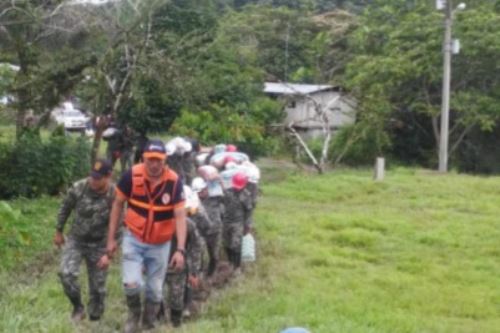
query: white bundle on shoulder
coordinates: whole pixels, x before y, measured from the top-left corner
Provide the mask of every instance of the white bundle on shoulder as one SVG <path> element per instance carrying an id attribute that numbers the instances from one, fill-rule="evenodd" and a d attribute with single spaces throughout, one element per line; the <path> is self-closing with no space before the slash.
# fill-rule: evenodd
<path id="1" fill-rule="evenodd" d="M 214 180 L 207 181 L 207 185 L 208 193 L 209 197 L 219 197 L 224 195 L 224 191 L 220 180 L 218 179 Z"/>
<path id="2" fill-rule="evenodd" d="M 170 147 L 175 147 L 175 153 L 178 154 L 183 155 L 184 153 L 191 152 L 192 150 L 192 143 L 187 140 L 181 137 L 175 137 L 166 144 L 172 146 Z"/>
<path id="3" fill-rule="evenodd" d="M 219 174 L 218 169 L 211 165 L 205 165 L 203 166 L 202 166 L 197 169 L 198 175 L 204 179 L 205 181 L 209 181 L 214 180 L 219 178 Z"/>
<path id="4" fill-rule="evenodd" d="M 258 183 L 260 179 L 261 175 L 260 170 L 255 164 L 249 161 L 245 161 L 247 162 L 243 162 L 240 168 L 242 168 L 246 174 L 248 178 L 248 181 L 252 183 Z"/>
<path id="5" fill-rule="evenodd" d="M 215 154 L 221 153 L 226 151 L 227 146 L 224 144 L 219 144 L 217 145 L 213 148 L 214 155 Z"/>
<path id="6" fill-rule="evenodd" d="M 222 152 L 213 155 L 210 160 L 210 164 L 220 169 L 224 167 L 224 165 L 230 161 L 235 163 L 240 164 L 246 161 L 250 161 L 249 157 L 245 154 L 240 152 Z"/>
<path id="7" fill-rule="evenodd" d="M 202 153 L 197 155 L 196 156 L 195 161 L 197 166 L 202 166 L 206 164 L 206 160 L 209 154 L 207 153 Z"/>
<path id="8" fill-rule="evenodd" d="M 234 175 L 240 172 L 239 168 L 234 168 L 226 170 L 225 170 L 220 173 L 220 176 L 224 189 L 229 189 L 233 187 L 233 185 L 232 180 Z"/>
<path id="9" fill-rule="evenodd" d="M 252 183 L 258 183 L 260 179 L 260 169 L 256 165 L 249 161 L 246 161 L 241 164 L 237 164 L 232 162 L 226 164 L 226 170 L 221 173 L 221 177 L 225 183 L 230 181 L 231 177 L 238 172 L 242 172 L 248 177 L 248 181 Z"/>

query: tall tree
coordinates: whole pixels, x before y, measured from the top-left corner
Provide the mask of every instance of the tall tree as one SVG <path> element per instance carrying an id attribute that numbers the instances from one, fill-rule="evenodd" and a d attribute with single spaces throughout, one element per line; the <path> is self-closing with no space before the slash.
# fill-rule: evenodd
<path id="1" fill-rule="evenodd" d="M 62 99 L 68 95 L 82 78 L 82 73 L 85 68 L 95 62 L 95 57 L 86 49 L 84 44 L 89 31 L 83 22 L 82 17 L 76 8 L 61 0 L 33 0 L 29 1 L 13 0 L 0 2 L 0 62 L 5 62 L 19 66 L 13 85 L 9 88 L 9 92 L 15 96 L 16 122 L 16 132 L 18 136 L 22 133 L 26 114 L 30 109 L 40 116 L 39 126 L 47 119 L 53 107 L 59 104 Z"/>
<path id="2" fill-rule="evenodd" d="M 349 86 L 359 99 L 360 119 L 367 118 L 383 132 L 392 136 L 393 150 L 404 158 L 410 153 L 422 162 L 435 163 L 435 155 L 430 153 L 429 148 L 437 154 L 439 131 L 439 116 L 441 99 L 443 15 L 430 4 L 416 1 L 391 0 L 387 1 L 378 1 L 365 12 L 358 28 L 351 38 L 351 44 L 355 57 L 349 64 L 346 77 Z M 454 153 L 472 129 L 490 130 L 500 117 L 498 98 L 498 57 L 492 56 L 498 46 L 499 17 L 491 3 L 481 3 L 461 15 L 457 12 L 455 22 L 455 36 L 460 38 L 463 47 L 459 55 L 455 56 L 453 61 L 450 145 L 450 156 Z M 409 141 L 408 138 L 418 138 L 419 145 Z"/>
<path id="3" fill-rule="evenodd" d="M 162 91 L 167 90 L 164 84 L 168 80 L 167 76 L 173 72 L 168 70 L 168 59 L 164 61 L 164 53 L 154 44 L 154 36 L 155 32 L 153 23 L 156 11 L 167 2 L 163 0 L 147 1 L 130 1 L 108 3 L 94 18 L 103 31 L 98 50 L 98 63 L 87 72 L 88 79 L 81 84 L 79 88 L 80 94 L 95 116 L 96 130 L 93 143 L 92 160 L 97 156 L 103 132 L 108 125 L 107 119 L 113 118 L 129 125 L 142 132 L 146 129 L 153 130 L 160 128 L 158 122 L 165 121 L 172 123 L 172 114 L 167 114 L 174 104 L 171 99 L 163 97 Z"/>

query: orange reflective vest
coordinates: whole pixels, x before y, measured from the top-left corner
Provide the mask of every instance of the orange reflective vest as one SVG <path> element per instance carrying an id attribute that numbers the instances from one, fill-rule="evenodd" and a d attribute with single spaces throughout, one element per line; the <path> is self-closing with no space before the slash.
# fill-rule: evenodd
<path id="1" fill-rule="evenodd" d="M 154 196 L 150 191 L 148 184 L 146 182 L 146 173 L 144 164 L 139 164 L 132 167 L 132 189 L 131 194 L 127 201 L 128 205 L 125 218 L 125 224 L 134 235 L 144 243 L 153 244 L 163 243 L 171 240 L 175 232 L 174 206 L 170 203 L 176 195 L 175 191 L 178 178 L 177 174 L 169 169 L 164 172 L 162 181 L 157 187 L 159 191 L 153 190 Z"/>

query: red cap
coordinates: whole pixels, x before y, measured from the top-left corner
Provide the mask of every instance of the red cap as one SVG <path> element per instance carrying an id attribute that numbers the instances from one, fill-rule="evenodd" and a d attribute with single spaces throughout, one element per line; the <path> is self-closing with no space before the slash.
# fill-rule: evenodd
<path id="1" fill-rule="evenodd" d="M 227 152 L 235 152 L 237 151 L 237 147 L 235 145 L 231 144 L 229 144 L 228 146 L 227 144 L 226 151 Z"/>
<path id="2" fill-rule="evenodd" d="M 232 186 L 237 190 L 241 190 L 246 186 L 248 182 L 248 178 L 245 173 L 239 172 L 240 173 L 236 173 L 232 178 Z"/>

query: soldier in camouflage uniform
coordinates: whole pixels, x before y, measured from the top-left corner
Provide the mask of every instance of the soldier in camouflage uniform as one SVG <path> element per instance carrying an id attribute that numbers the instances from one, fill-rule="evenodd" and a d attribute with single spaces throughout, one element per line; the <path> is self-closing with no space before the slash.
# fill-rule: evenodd
<path id="1" fill-rule="evenodd" d="M 245 235 L 250 232 L 253 226 L 253 213 L 256 207 L 257 203 L 258 191 L 259 193 L 258 184 L 255 182 L 249 181 L 246 187 L 246 188 L 250 194 L 251 202 L 251 208 L 248 214 L 246 224 L 245 222 L 244 235 Z"/>
<path id="2" fill-rule="evenodd" d="M 209 259 L 207 276 L 211 277 L 215 271 L 219 258 L 220 244 L 222 232 L 222 219 L 224 208 L 223 196 L 210 196 L 209 194 L 207 185 L 202 178 L 197 177 L 193 181 L 193 189 L 198 195 L 201 201 L 200 210 L 192 217 L 205 241 Z"/>
<path id="3" fill-rule="evenodd" d="M 195 154 L 192 152 L 188 152 L 183 155 L 181 163 L 182 165 L 183 173 L 185 177 L 185 179 L 184 180 L 186 184 L 191 184 L 193 178 L 195 174 Z"/>
<path id="4" fill-rule="evenodd" d="M 121 172 L 123 173 L 133 166 L 133 161 L 134 136 L 133 130 L 129 127 L 125 125 L 122 131 L 121 138 L 120 162 Z"/>
<path id="5" fill-rule="evenodd" d="M 169 157 L 167 160 L 167 165 L 178 174 L 178 176 L 182 179 L 184 184 L 191 184 L 192 179 L 195 175 L 195 161 L 196 155 L 200 148 L 200 147 L 197 141 L 186 138 L 182 142 L 187 145 L 179 150 L 175 143 L 171 142 L 167 143 L 167 149 Z"/>
<path id="6" fill-rule="evenodd" d="M 239 269 L 241 265 L 241 252 L 242 240 L 245 230 L 248 230 L 249 217 L 252 207 L 252 199 L 251 194 L 246 187 L 248 180 L 247 176 L 243 173 L 236 173 L 232 179 L 232 187 L 225 192 L 224 203 L 225 209 L 223 219 L 223 242 L 228 259 L 235 269 Z"/>
<path id="7" fill-rule="evenodd" d="M 89 288 L 89 295 L 88 312 L 90 320 L 99 320 L 104 312 L 105 286 L 107 272 L 103 267 L 101 258 L 106 252 L 106 244 L 109 215 L 115 192 L 114 185 L 111 181 L 112 166 L 110 162 L 105 160 L 97 160 L 93 167 L 89 178 L 78 181 L 69 189 L 60 209 L 57 219 L 56 233 L 54 237 L 54 242 L 59 248 L 64 244 L 61 261 L 59 276 L 65 293 L 73 305 L 72 319 L 76 321 L 82 320 L 85 316 L 85 312 L 81 297 L 80 286 L 78 279 L 81 262 L 85 260 L 88 272 Z M 74 221 L 65 241 L 63 231 L 65 224 L 72 212 L 74 212 Z"/>
<path id="8" fill-rule="evenodd" d="M 183 166 L 183 155 L 180 154 L 176 152 L 173 153 L 168 155 L 167 163 L 168 167 L 174 171 L 183 181 L 183 183 L 187 184 L 185 181 L 186 175 L 185 177 Z"/>
<path id="9" fill-rule="evenodd" d="M 200 281 L 201 266 L 203 251 L 203 240 L 198 231 L 194 222 L 189 218 L 187 218 L 187 229 L 186 250 L 185 254 L 186 260 L 185 270 L 178 272 L 171 268 L 168 269 L 166 280 L 168 285 L 168 292 L 167 303 L 170 310 L 170 318 L 173 326 L 177 327 L 181 325 L 183 311 L 190 301 L 190 288 L 198 288 Z M 174 237 L 173 244 L 173 248 L 175 248 L 176 242 Z"/>

